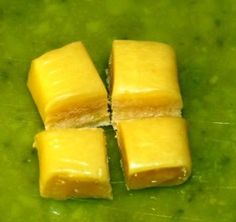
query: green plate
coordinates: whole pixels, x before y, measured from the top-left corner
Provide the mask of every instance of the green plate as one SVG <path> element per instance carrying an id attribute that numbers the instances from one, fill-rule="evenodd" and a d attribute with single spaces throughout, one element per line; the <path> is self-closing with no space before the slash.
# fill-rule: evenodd
<path id="1" fill-rule="evenodd" d="M 0 164 L 0 222 L 25 221 L 40 222 L 54 221 L 58 222 L 87 221 L 156 221 L 165 222 L 174 221 L 231 222 L 236 221 L 236 105 L 235 101 L 236 89 L 236 5 L 234 0 L 180 0 L 176 1 L 166 0 L 76 0 L 67 1 L 63 0 L 46 0 L 42 1 L 34 0 L 0 0 Z M 169 188 L 155 188 L 137 191 L 126 191 L 122 172 L 119 161 L 120 157 L 113 131 L 110 127 L 106 128 L 112 183 L 114 194 L 114 201 L 85 199 L 81 200 L 56 201 L 40 198 L 38 188 L 38 164 L 37 153 L 31 149 L 34 135 L 43 129 L 42 123 L 26 86 L 27 75 L 31 60 L 47 51 L 77 40 L 82 40 L 88 49 L 104 81 L 105 71 L 113 39 L 123 39 L 154 40 L 169 43 L 175 47 L 177 54 L 181 87 L 185 105 L 184 116 L 188 120 L 190 141 L 193 163 L 193 171 L 191 179 L 183 185 Z"/>

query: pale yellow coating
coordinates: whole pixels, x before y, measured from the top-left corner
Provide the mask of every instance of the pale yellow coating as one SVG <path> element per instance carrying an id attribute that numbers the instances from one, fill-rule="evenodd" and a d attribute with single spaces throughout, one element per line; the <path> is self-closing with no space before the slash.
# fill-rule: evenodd
<path id="1" fill-rule="evenodd" d="M 127 120 L 118 122 L 117 129 L 118 141 L 122 156 L 124 171 L 128 188 L 133 189 L 137 189 L 154 186 L 173 185 L 183 183 L 188 178 L 191 173 L 191 160 L 186 129 L 186 123 L 184 119 L 179 117 L 161 117 L 157 118 L 150 118 L 135 120 Z"/>
<path id="2" fill-rule="evenodd" d="M 84 45 L 80 42 L 75 42 L 58 49 L 53 50 L 33 60 L 31 66 L 27 84 L 46 127 L 48 128 L 72 127 L 76 126 L 97 125 L 100 123 L 105 125 L 109 124 L 109 121 L 107 109 L 107 93 L 104 85 Z"/>
<path id="3" fill-rule="evenodd" d="M 107 155 L 105 138 L 103 130 L 99 128 L 89 129 L 60 129 L 44 131 L 36 135 L 35 140 L 35 145 L 38 149 L 40 170 L 40 194 L 44 197 L 58 199 L 64 199 L 76 197 L 112 198 L 112 196 L 109 175 Z"/>
<path id="4" fill-rule="evenodd" d="M 146 41 L 116 40 L 113 43 L 110 70 L 111 91 L 111 95 L 113 115 L 113 122 L 124 119 L 149 117 L 170 115 L 177 116 L 181 116 L 181 109 L 183 105 L 178 82 L 175 53 L 171 46 L 162 43 Z"/>

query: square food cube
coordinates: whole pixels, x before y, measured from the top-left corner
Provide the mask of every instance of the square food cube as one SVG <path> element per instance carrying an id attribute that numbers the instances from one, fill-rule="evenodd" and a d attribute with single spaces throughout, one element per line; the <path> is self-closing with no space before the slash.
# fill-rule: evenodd
<path id="1" fill-rule="evenodd" d="M 176 63 L 176 59 L 174 51 L 169 45 L 157 42 L 122 40 L 115 40 L 113 43 L 110 65 L 110 84 L 112 108 L 112 122 L 114 123 L 120 120 L 164 116 L 181 116 L 182 100 L 178 83 Z"/>
<path id="2" fill-rule="evenodd" d="M 127 187 L 129 189 L 138 189 L 156 186 L 167 186 L 180 184 L 187 180 L 187 179 L 191 173 L 191 161 L 186 130 L 186 125 L 185 120 L 179 117 L 160 117 L 158 118 L 150 118 L 135 120 L 126 120 L 118 122 L 117 131 L 118 142 L 122 156 L 122 161 Z"/>
<path id="3" fill-rule="evenodd" d="M 63 199 L 79 197 L 82 198 L 105 198 L 112 199 L 112 194 L 110 182 L 105 138 L 103 130 L 99 128 L 91 128 L 89 129 L 57 129 L 44 131 L 36 135 L 35 140 L 35 145 L 38 151 L 40 172 L 40 193 L 42 197 L 58 199 Z"/>
<path id="4" fill-rule="evenodd" d="M 46 129 L 53 128 L 60 128 L 108 125 L 109 123 L 109 115 L 107 109 L 107 92 L 103 83 L 84 45 L 80 42 L 75 42 L 58 49 L 53 50 L 33 60 L 31 66 L 28 79 L 28 87 L 37 106 L 45 125 Z"/>

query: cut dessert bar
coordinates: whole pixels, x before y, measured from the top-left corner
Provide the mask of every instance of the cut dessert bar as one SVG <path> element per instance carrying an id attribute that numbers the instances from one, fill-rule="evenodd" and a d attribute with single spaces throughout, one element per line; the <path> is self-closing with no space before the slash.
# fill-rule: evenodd
<path id="1" fill-rule="evenodd" d="M 109 78 L 110 84 L 112 108 L 112 122 L 114 123 L 120 120 L 164 116 L 181 116 L 181 110 L 183 105 L 178 82 L 175 53 L 173 49 L 169 45 L 157 42 L 122 40 L 114 40 L 113 45 L 110 66 Z"/>
<path id="2" fill-rule="evenodd" d="M 191 159 L 188 145 L 188 141 L 186 129 L 186 124 L 184 119 L 179 117 L 160 117 L 158 118 L 150 118 L 119 121 L 117 125 L 117 133 L 118 141 L 122 157 L 123 166 L 127 187 L 129 189 L 138 189 L 156 186 L 167 186 L 180 184 L 186 181 L 191 173 Z"/>
<path id="3" fill-rule="evenodd" d="M 42 197 L 57 199 L 63 199 L 79 197 L 82 198 L 105 198 L 112 199 L 112 194 L 109 176 L 108 164 L 105 138 L 103 130 L 99 128 L 91 128 L 85 129 L 56 129 L 44 131 L 36 135 L 35 140 L 35 145 L 38 151 L 39 156 L 40 176 L 40 193 Z"/>
<path id="4" fill-rule="evenodd" d="M 46 129 L 53 128 L 82 127 L 105 125 L 109 125 L 109 115 L 107 109 L 107 92 L 103 83 L 85 47 L 81 42 L 74 42 L 63 47 L 49 52 L 33 60 L 32 62 L 27 84 L 39 111 L 45 125 Z"/>

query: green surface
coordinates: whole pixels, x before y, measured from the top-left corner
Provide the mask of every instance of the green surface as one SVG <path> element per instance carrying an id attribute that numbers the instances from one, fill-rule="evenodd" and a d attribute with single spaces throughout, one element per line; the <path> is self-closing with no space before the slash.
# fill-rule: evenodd
<path id="1" fill-rule="evenodd" d="M 236 11 L 236 5 L 234 0 L 208 0 L 204 1 L 186 0 L 173 1 L 169 0 L 140 0 L 134 1 L 118 0 L 119 4 L 111 0 L 50 1 L 26 0 L 0 0 L 0 7 L 0 160 L 0 222 L 43 221 L 68 221 L 162 221 L 166 222 L 181 221 L 231 222 L 236 221 L 236 179 L 235 175 L 236 163 L 236 105 L 235 101 L 236 91 L 236 23 L 235 19 Z M 31 145 L 35 134 L 42 129 L 41 121 L 26 86 L 27 73 L 32 59 L 51 49 L 62 46 L 76 40 L 83 40 L 104 80 L 112 39 L 133 39 L 162 41 L 173 45 L 177 52 L 181 88 L 185 104 L 184 115 L 189 123 L 191 148 L 193 160 L 193 174 L 191 178 L 186 184 L 172 188 L 160 188 L 131 192 L 126 191 L 119 162 L 119 155 L 112 128 L 107 128 L 106 132 L 108 140 L 111 174 L 114 197 L 114 201 L 98 200 L 81 200 L 55 201 L 40 198 L 38 190 L 38 166 L 37 153 L 31 150 Z"/>

